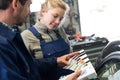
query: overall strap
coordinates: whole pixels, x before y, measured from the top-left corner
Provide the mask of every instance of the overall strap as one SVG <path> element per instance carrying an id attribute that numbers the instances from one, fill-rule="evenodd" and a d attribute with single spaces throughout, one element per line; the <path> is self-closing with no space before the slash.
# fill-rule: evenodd
<path id="1" fill-rule="evenodd" d="M 28 30 L 32 32 L 34 35 L 35 36 L 39 39 L 40 39 L 41 42 L 43 39 L 41 35 L 35 28 L 36 27 L 31 26 L 33 27 L 28 28 Z"/>
<path id="2" fill-rule="evenodd" d="M 53 31 L 56 33 L 57 37 L 61 36 L 60 35 L 58 30 L 57 29 Z"/>
<path id="3" fill-rule="evenodd" d="M 57 36 L 58 39 L 60 36 L 60 35 L 58 30 L 54 30 L 54 31 Z M 49 31 L 48 30 L 47 28 L 47 33 L 50 37 L 52 40 L 53 42 L 54 40 L 52 36 L 51 36 Z"/>

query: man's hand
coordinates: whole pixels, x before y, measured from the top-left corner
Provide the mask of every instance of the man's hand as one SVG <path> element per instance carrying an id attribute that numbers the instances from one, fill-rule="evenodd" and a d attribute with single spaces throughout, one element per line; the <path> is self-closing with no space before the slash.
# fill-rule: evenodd
<path id="1" fill-rule="evenodd" d="M 81 75 L 81 71 L 77 71 L 73 73 L 66 78 L 66 80 L 77 80 L 77 78 Z"/>
<path id="2" fill-rule="evenodd" d="M 63 76 L 58 80 L 77 80 L 77 78 L 83 73 L 81 71 L 77 71 L 73 73 L 65 76 Z M 85 80 L 87 79 L 82 79 Z"/>
<path id="3" fill-rule="evenodd" d="M 70 64 L 69 59 L 76 55 L 80 53 L 81 52 L 72 52 L 74 53 L 67 54 L 63 56 L 57 58 L 58 67 L 59 66 L 61 67 L 66 66 Z"/>

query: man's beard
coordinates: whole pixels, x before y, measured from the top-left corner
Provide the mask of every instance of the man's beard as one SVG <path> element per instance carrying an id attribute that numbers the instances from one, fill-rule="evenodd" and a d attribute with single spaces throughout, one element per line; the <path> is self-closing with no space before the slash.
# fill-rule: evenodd
<path id="1" fill-rule="evenodd" d="M 18 26 L 23 26 L 21 25 L 26 24 L 27 20 L 27 16 L 28 17 L 27 15 L 25 19 L 21 21 L 19 18 L 17 22 L 15 25 Z"/>
<path id="2" fill-rule="evenodd" d="M 22 26 L 23 25 L 22 21 L 21 23 L 14 24 L 17 26 Z"/>

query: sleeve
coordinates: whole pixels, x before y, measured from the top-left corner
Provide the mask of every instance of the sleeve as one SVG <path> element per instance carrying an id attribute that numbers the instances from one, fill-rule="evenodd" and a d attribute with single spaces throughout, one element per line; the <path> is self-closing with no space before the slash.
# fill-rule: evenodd
<path id="1" fill-rule="evenodd" d="M 24 77 L 23 77 L 20 75 L 16 73 L 12 70 L 5 66 L 7 65 L 3 64 L 5 63 L 0 60 L 0 80 L 28 80 Z M 0 53 L 1 53 L 1 52 L 0 51 Z"/>
<path id="2" fill-rule="evenodd" d="M 33 57 L 38 58 L 36 59 L 41 58 L 43 58 L 43 54 L 41 50 L 40 43 L 40 41 L 37 37 L 36 39 L 36 35 L 35 37 L 32 32 L 28 30 L 24 30 L 21 34 L 22 38 L 27 49 Z"/>
<path id="3" fill-rule="evenodd" d="M 19 70 L 15 64 L 15 60 L 16 61 L 14 57 L 16 55 L 12 55 L 12 53 L 10 54 L 11 53 L 7 51 L 2 49 L 2 47 L 0 47 L 0 80 L 27 80 L 27 78 L 26 78 L 21 75 L 20 74 Z M 11 56 L 12 56 L 12 57 L 11 58 Z"/>
<path id="4" fill-rule="evenodd" d="M 63 76 L 60 77 L 59 80 L 67 80 L 67 79 L 70 75 L 71 77 L 73 73 L 71 73 L 71 74 Z"/>
<path id="5" fill-rule="evenodd" d="M 21 32 L 21 36 L 26 47 L 29 52 L 31 51 L 29 47 L 30 45 L 30 41 L 28 37 L 32 35 L 31 34 L 28 30 L 23 30 L 25 31 Z"/>
<path id="6" fill-rule="evenodd" d="M 49 70 L 53 70 L 54 68 L 58 67 L 57 64 L 57 58 L 55 57 L 53 58 L 44 58 L 38 59 L 34 59 L 35 62 L 38 67 L 39 70 L 41 74 L 46 74 Z"/>

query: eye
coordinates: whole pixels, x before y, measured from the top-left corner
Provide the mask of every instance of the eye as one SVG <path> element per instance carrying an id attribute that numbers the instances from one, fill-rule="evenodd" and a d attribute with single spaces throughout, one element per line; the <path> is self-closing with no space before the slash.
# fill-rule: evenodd
<path id="1" fill-rule="evenodd" d="M 55 18 L 53 19 L 59 19 L 60 21 L 64 18 L 62 17 L 60 17 L 60 16 L 56 14 L 52 16 Z"/>
<path id="2" fill-rule="evenodd" d="M 53 15 L 54 18 L 58 18 L 58 15 Z"/>

